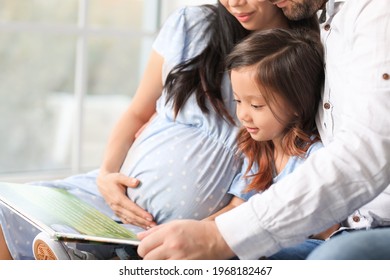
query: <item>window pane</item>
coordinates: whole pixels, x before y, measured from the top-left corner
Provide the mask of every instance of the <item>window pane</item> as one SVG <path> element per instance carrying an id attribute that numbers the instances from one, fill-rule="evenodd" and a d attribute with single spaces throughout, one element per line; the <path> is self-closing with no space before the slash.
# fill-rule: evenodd
<path id="1" fill-rule="evenodd" d="M 96 26 L 115 27 L 124 28 L 139 29 L 143 24 L 143 14 L 148 11 L 144 10 L 145 3 L 151 1 L 149 0 L 104 0 L 95 0 L 90 2 L 89 22 L 91 26 Z M 152 2 L 156 2 L 155 0 Z"/>
<path id="2" fill-rule="evenodd" d="M 122 113 L 128 106 L 130 102 L 130 97 L 123 95 L 112 95 L 108 96 L 102 95 L 88 95 L 85 99 L 83 126 L 81 157 L 81 169 L 87 171 L 96 168 L 101 164 L 103 157 L 103 153 L 107 143 L 110 134 L 114 125 Z"/>
<path id="3" fill-rule="evenodd" d="M 88 64 L 89 74 L 87 90 L 88 94 L 84 101 L 85 106 L 83 127 L 82 160 L 82 169 L 95 168 L 101 163 L 103 152 L 109 135 L 113 126 L 123 111 L 128 107 L 131 98 L 135 92 L 143 71 L 143 67 L 151 49 L 152 38 L 145 37 L 133 38 L 135 39 L 111 38 L 94 38 L 89 40 L 88 45 Z"/>
<path id="4" fill-rule="evenodd" d="M 15 21 L 23 21 L 21 22 L 29 21 L 37 23 L 67 23 L 76 24 L 77 20 L 78 0 L 65 0 L 61 1 L 57 0 L 0 0 L 0 21 L 6 22 Z"/>
<path id="5" fill-rule="evenodd" d="M 92 95 L 128 95 L 133 95 L 142 74 L 143 65 L 150 52 L 153 37 L 117 38 L 103 38 L 91 38 L 88 42 L 88 92 Z"/>
<path id="6" fill-rule="evenodd" d="M 0 90 L 0 109 L 2 116 L 0 127 L 0 134 L 2 138 L 0 148 L 0 173 L 69 167 L 69 160 L 67 156 L 58 158 L 57 154 L 62 142 L 60 124 L 63 110 L 65 105 L 59 97 L 72 94 L 74 81 L 74 64 L 75 38 L 65 36 L 41 36 L 36 34 L 30 35 L 23 33 L 18 34 L 0 33 L 0 71 L 1 75 Z"/>

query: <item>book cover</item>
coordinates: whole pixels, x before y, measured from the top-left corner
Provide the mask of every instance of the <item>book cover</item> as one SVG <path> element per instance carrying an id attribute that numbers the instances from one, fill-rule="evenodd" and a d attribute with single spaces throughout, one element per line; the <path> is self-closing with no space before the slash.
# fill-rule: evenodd
<path id="1" fill-rule="evenodd" d="M 0 202 L 17 214 L 53 238 L 59 240 L 81 242 L 99 242 L 117 244 L 139 245 L 139 241 L 136 236 L 136 234 L 97 210 L 93 207 L 63 189 L 41 186 L 0 182 Z"/>

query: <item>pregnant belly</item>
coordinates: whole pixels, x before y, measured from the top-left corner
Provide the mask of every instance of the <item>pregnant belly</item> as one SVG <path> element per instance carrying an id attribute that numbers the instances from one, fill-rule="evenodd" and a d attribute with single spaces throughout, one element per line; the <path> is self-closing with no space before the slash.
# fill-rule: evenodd
<path id="1" fill-rule="evenodd" d="M 180 130 L 176 129 L 166 129 L 160 133 L 156 133 L 149 137 L 147 133 L 136 141 L 130 150 L 121 171 L 125 174 L 139 179 L 141 183 L 137 189 L 128 189 L 128 196 L 135 202 L 153 215 L 158 224 L 175 219 L 202 219 L 219 210 L 229 202 L 231 197 L 227 192 L 237 172 L 239 166 L 234 154 L 221 143 L 193 129 L 184 129 Z"/>

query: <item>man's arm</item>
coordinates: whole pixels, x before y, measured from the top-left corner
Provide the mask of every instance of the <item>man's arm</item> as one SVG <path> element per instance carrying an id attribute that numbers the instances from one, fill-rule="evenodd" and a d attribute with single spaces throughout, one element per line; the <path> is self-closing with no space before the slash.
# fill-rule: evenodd
<path id="1" fill-rule="evenodd" d="M 390 105 L 390 81 L 388 77 L 390 69 L 390 56 L 388 49 L 390 42 L 390 1 L 375 1 L 360 0 L 346 2 L 331 24 L 331 29 L 325 32 L 326 66 L 328 85 L 328 91 L 324 95 L 323 113 L 324 117 L 319 124 L 325 133 L 321 135 L 326 146 L 308 158 L 298 169 L 262 194 L 253 196 L 248 202 L 216 218 L 217 227 L 232 250 L 242 259 L 254 259 L 260 256 L 273 254 L 282 248 L 299 243 L 307 236 L 319 232 L 344 219 L 355 210 L 366 204 L 382 192 L 390 184 L 390 120 L 388 116 Z"/>
<path id="2" fill-rule="evenodd" d="M 180 220 L 157 226 L 145 232 L 140 233 L 138 236 L 142 241 L 138 248 L 138 253 L 144 260 L 155 259 L 159 259 L 163 260 L 167 259 L 191 259 L 208 260 L 228 259 L 232 258 L 234 254 L 219 233 L 214 221 L 208 221 Z"/>

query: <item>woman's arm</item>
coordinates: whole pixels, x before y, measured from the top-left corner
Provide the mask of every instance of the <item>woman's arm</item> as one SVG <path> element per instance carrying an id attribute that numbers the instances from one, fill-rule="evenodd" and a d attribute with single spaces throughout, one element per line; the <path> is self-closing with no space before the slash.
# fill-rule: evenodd
<path id="1" fill-rule="evenodd" d="M 99 189 L 104 198 L 119 218 L 125 223 L 130 223 L 144 228 L 148 228 L 155 225 L 152 215 L 138 206 L 127 197 L 126 192 L 127 187 L 137 187 L 139 181 L 135 178 L 131 178 L 119 173 L 120 168 L 135 138 L 136 134 L 146 122 L 147 123 L 156 111 L 156 101 L 160 97 L 163 88 L 162 79 L 162 73 L 163 57 L 156 52 L 152 50 L 145 72 L 134 97 L 130 105 L 116 124 L 109 139 L 97 181 Z"/>
<path id="2" fill-rule="evenodd" d="M 215 217 L 216 217 L 222 214 L 223 213 L 227 212 L 232 209 L 245 202 L 244 200 L 238 197 L 234 196 L 231 200 L 227 206 L 226 204 L 226 206 L 215 213 L 204 219 L 205 220 L 210 220 L 214 221 Z"/>

